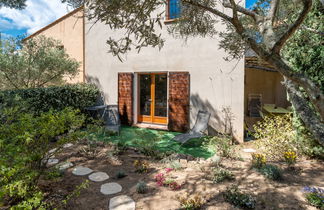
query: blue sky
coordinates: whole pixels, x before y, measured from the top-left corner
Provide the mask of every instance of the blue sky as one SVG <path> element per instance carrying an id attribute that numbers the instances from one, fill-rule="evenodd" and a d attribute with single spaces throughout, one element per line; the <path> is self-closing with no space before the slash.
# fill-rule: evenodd
<path id="1" fill-rule="evenodd" d="M 2 35 L 2 39 L 10 36 L 14 36 L 26 34 L 31 34 L 52 22 L 71 11 L 72 9 L 65 4 L 61 3 L 61 0 L 27 0 L 26 3 L 27 7 L 23 10 L 18 10 L 6 8 L 0 8 L 0 31 Z M 256 0 L 246 0 L 246 5 L 248 8 L 253 5 Z"/>

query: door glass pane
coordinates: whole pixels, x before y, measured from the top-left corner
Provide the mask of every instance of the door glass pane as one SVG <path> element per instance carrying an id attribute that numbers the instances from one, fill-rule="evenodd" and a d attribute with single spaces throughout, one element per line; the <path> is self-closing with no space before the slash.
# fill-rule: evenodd
<path id="1" fill-rule="evenodd" d="M 167 75 L 165 74 L 158 74 L 156 75 L 155 76 L 155 116 L 163 117 L 167 117 Z"/>
<path id="2" fill-rule="evenodd" d="M 140 114 L 143 115 L 151 115 L 151 75 L 141 75 L 139 76 L 140 90 Z"/>

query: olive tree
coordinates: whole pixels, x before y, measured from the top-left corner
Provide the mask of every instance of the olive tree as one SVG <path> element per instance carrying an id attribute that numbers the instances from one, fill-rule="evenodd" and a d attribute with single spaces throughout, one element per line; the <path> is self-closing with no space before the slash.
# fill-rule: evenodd
<path id="1" fill-rule="evenodd" d="M 290 100 L 303 122 L 317 140 L 324 146 L 324 93 L 305 71 L 295 71 L 295 66 L 286 60 L 282 53 L 283 48 L 292 37 L 300 28 L 310 12 L 314 3 L 319 0 L 259 0 L 255 8 L 246 9 L 240 0 L 181 0 L 181 15 L 174 23 L 169 25 L 169 32 L 174 35 L 185 39 L 191 36 L 213 37 L 217 35 L 224 39 L 219 45 L 227 51 L 232 58 L 240 57 L 247 48 L 252 49 L 259 58 L 274 66 L 278 71 L 284 77 Z M 104 23 L 114 30 L 124 30 L 125 36 L 117 38 L 106 37 L 112 54 L 118 56 L 135 49 L 139 51 L 143 47 L 163 47 L 164 41 L 157 27 L 163 28 L 162 22 L 164 18 L 166 0 L 141 0 L 137 1 L 131 0 L 80 0 L 88 8 L 87 18 L 94 23 L 99 21 Z M 217 31 L 216 24 L 220 20 L 229 27 L 226 32 Z"/>
<path id="2" fill-rule="evenodd" d="M 0 88 L 7 89 L 12 89 L 31 88 L 42 87 L 50 85 L 59 85 L 65 82 L 64 79 L 68 77 L 73 78 L 78 73 L 79 63 L 74 59 L 70 58 L 59 41 L 43 36 L 40 36 L 23 41 L 15 39 L 10 39 L 2 41 L 0 52 Z"/>

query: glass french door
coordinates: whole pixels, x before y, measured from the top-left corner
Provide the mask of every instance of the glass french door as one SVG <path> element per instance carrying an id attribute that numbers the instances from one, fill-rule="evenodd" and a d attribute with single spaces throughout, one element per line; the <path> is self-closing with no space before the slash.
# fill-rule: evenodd
<path id="1" fill-rule="evenodd" d="M 139 73 L 138 76 L 138 91 L 139 95 L 138 99 L 138 109 L 139 113 L 138 116 L 138 122 L 152 123 L 161 124 L 167 124 L 167 73 Z"/>

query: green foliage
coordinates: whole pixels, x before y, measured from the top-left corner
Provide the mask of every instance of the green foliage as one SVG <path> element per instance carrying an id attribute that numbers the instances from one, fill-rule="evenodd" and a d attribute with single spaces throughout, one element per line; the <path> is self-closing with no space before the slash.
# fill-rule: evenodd
<path id="1" fill-rule="evenodd" d="M 307 200 L 311 205 L 316 207 L 322 210 L 324 209 L 324 190 L 320 188 L 305 186 L 307 187 L 304 187 L 303 191 L 305 194 Z"/>
<path id="2" fill-rule="evenodd" d="M 178 161 L 180 160 L 173 160 L 168 163 L 168 168 L 170 168 L 174 170 L 181 170 L 182 168 L 182 166 L 180 162 Z"/>
<path id="3" fill-rule="evenodd" d="M 8 7 L 14 9 L 24 9 L 26 6 L 25 2 L 27 1 L 25 0 L 0 0 L 0 8 L 3 7 Z"/>
<path id="4" fill-rule="evenodd" d="M 205 201 L 201 195 L 199 194 L 193 194 L 195 195 L 191 196 L 186 195 L 182 197 L 183 196 L 178 196 L 177 199 L 180 203 L 182 209 L 189 210 L 195 210 L 199 209 L 204 205 Z"/>
<path id="5" fill-rule="evenodd" d="M 25 109 L 30 112 L 37 113 L 46 112 L 52 109 L 57 110 L 62 110 L 67 107 L 71 107 L 75 109 L 84 110 L 85 107 L 93 105 L 96 101 L 99 95 L 99 91 L 94 85 L 84 84 L 79 84 L 75 85 L 68 85 L 56 87 L 39 88 L 12 90 L 0 91 L 0 107 L 12 107 L 12 103 L 25 103 Z M 17 98 L 17 102 L 13 102 L 13 98 Z"/>
<path id="6" fill-rule="evenodd" d="M 147 184 L 143 181 L 141 181 L 137 183 L 136 188 L 136 192 L 141 194 L 145 194 L 148 190 Z"/>
<path id="7" fill-rule="evenodd" d="M 263 121 L 259 122 L 254 126 L 255 132 L 254 136 L 258 139 L 255 143 L 258 148 L 262 153 L 266 155 L 268 159 L 275 160 L 283 160 L 283 154 L 287 151 L 295 151 L 299 155 L 303 154 L 310 156 L 324 157 L 324 150 L 322 146 L 317 143 L 317 142 L 304 132 L 298 131 L 298 129 L 305 128 L 300 125 L 295 129 L 293 118 L 289 115 L 282 116 L 266 116 Z"/>
<path id="8" fill-rule="evenodd" d="M 221 167 L 217 167 L 213 169 L 209 177 L 214 183 L 218 183 L 222 182 L 226 180 L 230 180 L 229 181 L 236 179 L 235 178 L 232 172 L 226 169 L 220 168 Z"/>
<path id="9" fill-rule="evenodd" d="M 58 148 L 69 142 L 77 140 L 81 134 L 77 130 L 83 125 L 84 117 L 77 111 L 67 108 L 60 112 L 50 111 L 36 116 L 29 113 L 21 112 L 19 108 L 15 107 L 13 108 L 3 109 L 0 116 L 1 125 L 0 126 L 0 192 L 0 202 L 9 204 L 12 208 L 25 209 L 43 209 L 45 205 L 42 203 L 43 197 L 42 193 L 36 186 L 37 181 L 44 172 L 43 160 L 47 158 L 47 153 L 53 146 Z M 56 142 L 51 143 L 54 139 Z"/>
<path id="10" fill-rule="evenodd" d="M 49 170 L 45 172 L 45 179 L 50 180 L 56 179 L 62 177 L 63 175 L 62 171 L 61 171 L 57 168 L 54 167 Z"/>
<path id="11" fill-rule="evenodd" d="M 302 26 L 296 32 L 288 41 L 281 54 L 289 63 L 293 68 L 295 72 L 307 74 L 312 81 L 324 92 L 324 73 L 323 69 L 324 63 L 324 42 L 323 38 L 324 24 L 324 9 L 323 4 L 321 4 L 319 0 L 315 0 L 312 11 L 308 15 Z"/>
<path id="12" fill-rule="evenodd" d="M 232 140 L 231 137 L 224 135 L 221 136 L 207 137 L 203 143 L 204 147 L 211 151 L 212 151 L 223 157 L 229 158 L 233 158 L 236 157 L 234 153 L 234 148 L 232 144 Z"/>
<path id="13" fill-rule="evenodd" d="M 267 164 L 267 165 L 262 166 L 261 168 L 257 168 L 258 171 L 262 174 L 269 179 L 277 181 L 280 180 L 282 180 L 282 170 L 276 166 L 274 165 Z"/>
<path id="14" fill-rule="evenodd" d="M 240 191 L 236 185 L 231 185 L 233 186 L 228 187 L 224 193 L 224 197 L 226 201 L 237 207 L 248 209 L 254 209 L 256 204 L 256 200 L 250 195 L 245 194 Z"/>
<path id="15" fill-rule="evenodd" d="M 119 179 L 123 178 L 127 176 L 125 172 L 121 170 L 116 173 L 116 178 Z"/>
<path id="16" fill-rule="evenodd" d="M 5 89 L 13 89 L 44 87 L 51 85 L 60 85 L 64 84 L 66 79 L 75 77 L 79 71 L 79 64 L 76 60 L 69 57 L 69 56 L 60 42 L 52 38 L 48 38 L 44 36 L 37 36 L 24 41 L 13 39 L 8 39 L 2 42 L 2 46 L 0 49 L 0 79 Z"/>

